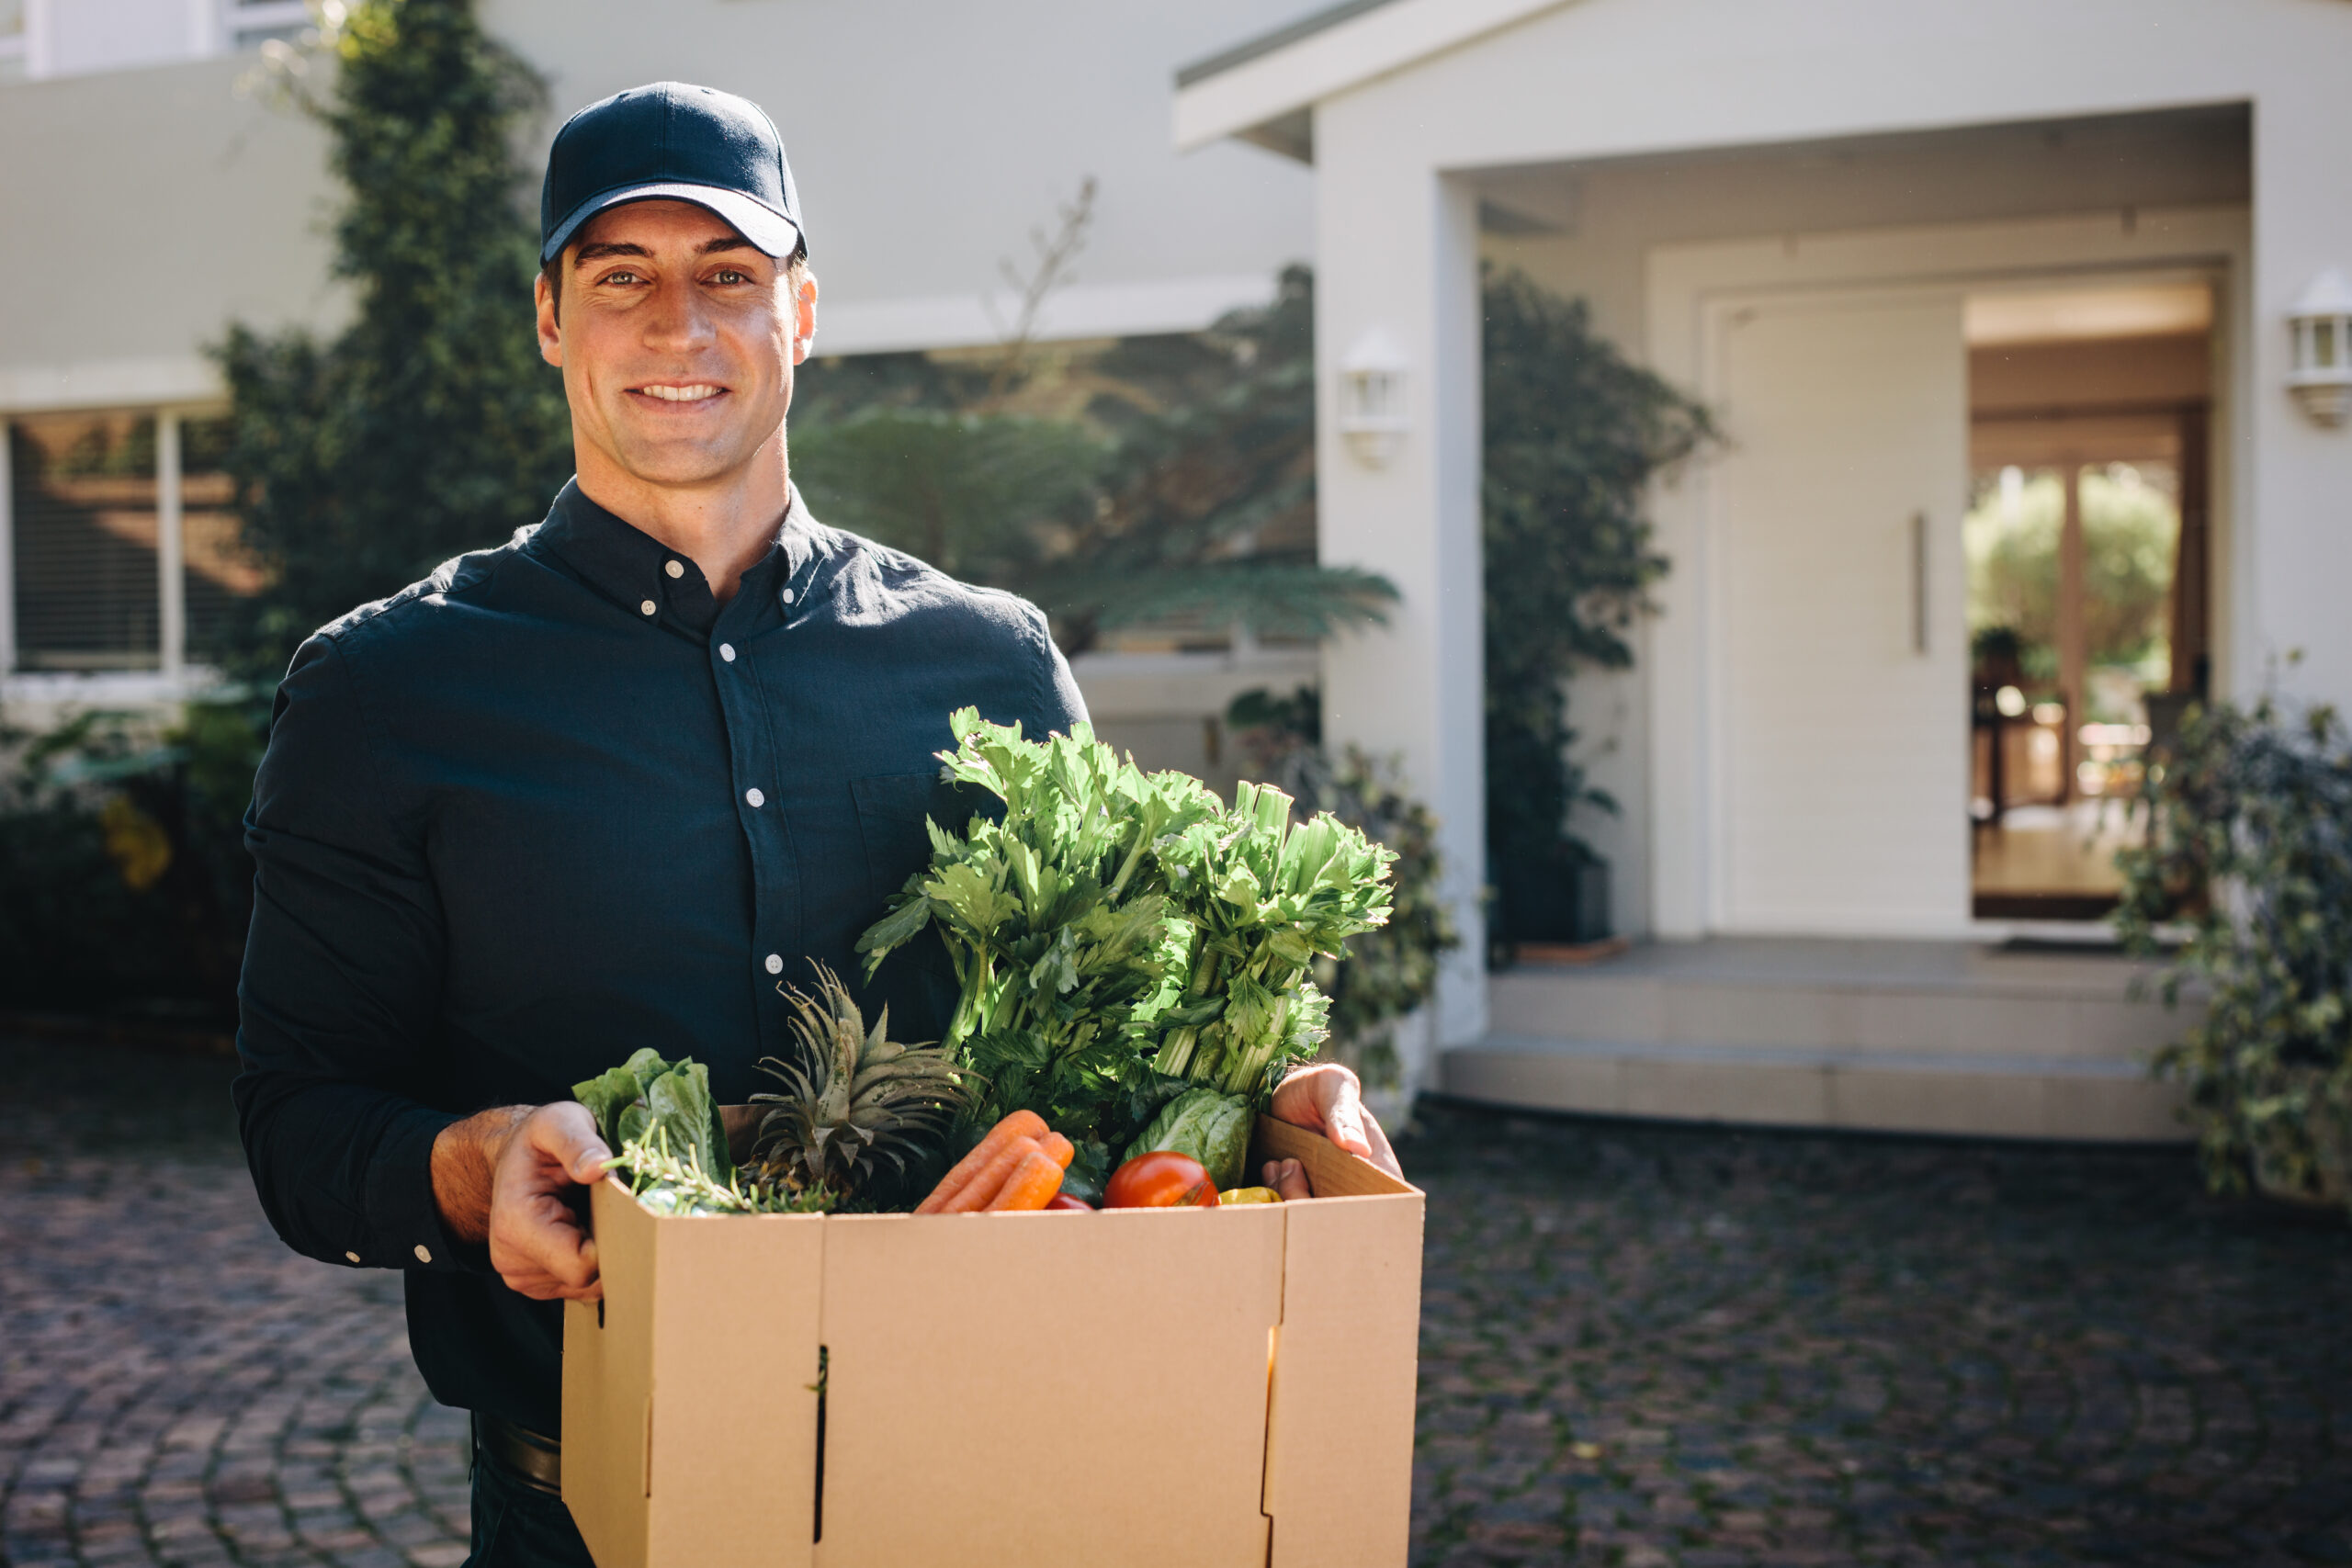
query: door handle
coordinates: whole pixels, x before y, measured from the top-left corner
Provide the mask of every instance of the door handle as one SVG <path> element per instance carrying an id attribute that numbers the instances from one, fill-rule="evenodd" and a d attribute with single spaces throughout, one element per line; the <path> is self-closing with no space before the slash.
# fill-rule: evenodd
<path id="1" fill-rule="evenodd" d="M 1928 515 L 1922 511 L 1914 513 L 1910 520 L 1912 641 L 1914 653 L 1924 657 L 1929 650 L 1928 616 Z"/>

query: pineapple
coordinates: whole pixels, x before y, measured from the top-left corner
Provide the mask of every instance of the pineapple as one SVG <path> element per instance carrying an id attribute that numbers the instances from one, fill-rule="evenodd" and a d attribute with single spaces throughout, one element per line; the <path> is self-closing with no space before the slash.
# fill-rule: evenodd
<path id="1" fill-rule="evenodd" d="M 816 993 L 786 990 L 795 1009 L 792 1025 L 801 1066 L 766 1057 L 760 1067 L 784 1083 L 786 1092 L 753 1094 L 752 1103 L 772 1106 L 760 1123 L 752 1160 L 754 1178 L 797 1197 L 844 1201 L 864 1196 L 885 1168 L 902 1177 L 936 1147 L 968 1094 L 957 1070 L 936 1046 L 907 1046 L 888 1041 L 887 1006 L 870 1031 L 843 984 L 820 964 Z"/>

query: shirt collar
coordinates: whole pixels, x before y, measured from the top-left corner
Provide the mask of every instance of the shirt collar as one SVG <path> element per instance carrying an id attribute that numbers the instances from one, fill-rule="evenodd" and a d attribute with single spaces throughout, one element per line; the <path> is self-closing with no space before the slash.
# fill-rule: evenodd
<path id="1" fill-rule="evenodd" d="M 619 517 L 584 494 L 575 479 L 566 481 L 533 542 L 556 555 L 594 590 L 650 625 L 665 620 L 707 633 L 718 611 L 696 563 Z M 781 595 L 797 591 L 816 552 L 812 522 L 796 487 L 789 488 L 786 510 L 772 550 L 747 570 L 730 610 L 755 592 L 771 601 L 765 609 L 785 610 L 794 602 Z"/>

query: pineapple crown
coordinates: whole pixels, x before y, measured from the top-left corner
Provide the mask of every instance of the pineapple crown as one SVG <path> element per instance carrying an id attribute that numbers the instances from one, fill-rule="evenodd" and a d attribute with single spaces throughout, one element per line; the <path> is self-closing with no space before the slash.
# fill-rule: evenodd
<path id="1" fill-rule="evenodd" d="M 771 1107 L 761 1122 L 752 1160 L 763 1176 L 797 1192 L 825 1191 L 839 1199 L 858 1196 L 886 1166 L 902 1177 L 927 1153 L 936 1150 L 956 1113 L 970 1098 L 962 1075 L 940 1047 L 907 1045 L 888 1040 L 887 1006 L 869 1029 L 847 988 L 831 970 L 818 963 L 815 992 L 779 986 L 793 1006 L 790 1025 L 798 1062 L 764 1058 L 759 1067 L 784 1086 L 782 1092 L 754 1094 L 752 1102 Z"/>

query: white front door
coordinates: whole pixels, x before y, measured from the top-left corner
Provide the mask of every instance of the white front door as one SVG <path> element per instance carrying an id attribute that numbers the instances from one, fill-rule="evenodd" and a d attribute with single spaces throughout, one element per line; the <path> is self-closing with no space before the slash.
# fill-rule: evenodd
<path id="1" fill-rule="evenodd" d="M 1967 399 L 1962 300 L 1956 290 L 1794 295 L 1718 302 L 1711 313 L 1713 389 L 1728 445 L 1707 476 L 1711 550 L 1714 925 L 1726 931 L 1864 935 L 1956 933 L 1969 922 L 1966 664 L 1960 522 L 1967 492 Z"/>

